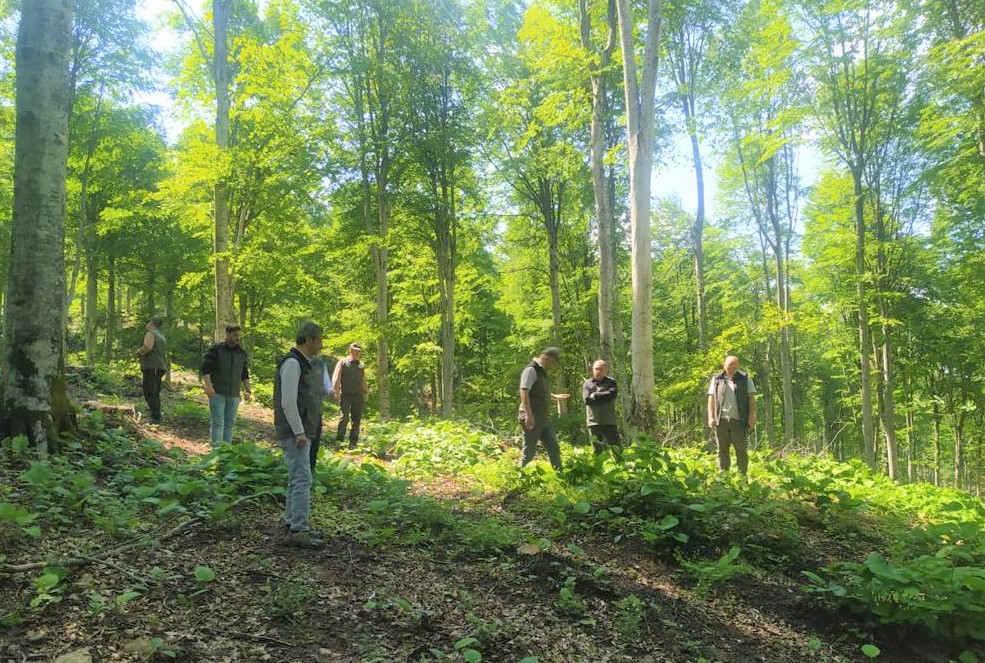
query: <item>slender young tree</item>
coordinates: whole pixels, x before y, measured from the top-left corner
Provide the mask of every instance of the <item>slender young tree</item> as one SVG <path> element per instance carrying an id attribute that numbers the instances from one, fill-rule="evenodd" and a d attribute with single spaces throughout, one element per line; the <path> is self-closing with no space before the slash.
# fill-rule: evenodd
<path id="1" fill-rule="evenodd" d="M 596 46 L 592 34 L 593 22 L 592 3 L 588 0 L 579 0 L 580 39 L 583 47 L 589 55 L 589 74 L 591 90 L 592 115 L 590 129 L 590 152 L 592 180 L 598 231 L 599 253 L 599 282 L 598 305 L 600 354 L 615 374 L 615 309 L 617 293 L 615 213 L 611 194 L 612 182 L 606 171 L 605 158 L 607 151 L 606 130 L 610 123 L 611 105 L 607 100 L 611 83 L 611 65 L 616 39 L 617 24 L 615 0 L 605 0 L 604 40 Z"/>
<path id="2" fill-rule="evenodd" d="M 630 420 L 642 431 L 651 431 L 655 423 L 655 406 L 653 362 L 652 287 L 651 270 L 652 256 L 650 219 L 651 203 L 650 197 L 654 142 L 655 108 L 655 94 L 661 38 L 662 0 L 648 0 L 645 42 L 641 65 L 637 68 L 635 33 L 636 23 L 629 0 L 616 0 L 621 48 L 623 58 L 628 152 L 630 175 L 630 202 L 632 295 L 633 299 L 631 348 L 632 360 L 631 396 L 632 400 Z"/>
<path id="3" fill-rule="evenodd" d="M 60 407 L 67 407 L 61 365 L 62 316 L 65 281 L 64 241 L 70 81 L 69 70 L 73 7 L 72 0 L 35 0 L 22 5 L 16 52 L 16 92 L 15 179 L 10 269 L 4 324 L 5 351 L 0 383 L 6 433 L 12 435 L 25 434 L 40 451 L 54 450 Z"/>

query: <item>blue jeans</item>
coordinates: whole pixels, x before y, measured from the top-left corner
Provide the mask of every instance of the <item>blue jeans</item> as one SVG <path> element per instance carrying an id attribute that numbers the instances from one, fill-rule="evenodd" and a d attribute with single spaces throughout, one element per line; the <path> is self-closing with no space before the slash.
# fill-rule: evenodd
<path id="1" fill-rule="evenodd" d="M 309 530 L 312 477 L 310 466 L 310 441 L 299 447 L 293 437 L 277 441 L 283 451 L 288 470 L 288 480 L 284 521 L 293 533 Z"/>
<path id="2" fill-rule="evenodd" d="M 209 401 L 211 422 L 210 435 L 211 445 L 215 447 L 222 443 L 228 444 L 232 442 L 234 424 L 236 419 L 238 407 L 240 400 L 239 396 L 229 396 L 216 393 Z"/>

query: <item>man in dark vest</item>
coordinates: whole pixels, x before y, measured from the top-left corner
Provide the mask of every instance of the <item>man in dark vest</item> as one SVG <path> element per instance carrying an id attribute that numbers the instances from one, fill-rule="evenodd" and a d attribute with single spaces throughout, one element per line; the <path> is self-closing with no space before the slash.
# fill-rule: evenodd
<path id="1" fill-rule="evenodd" d="M 213 447 L 223 443 L 231 443 L 242 388 L 245 400 L 249 401 L 252 397 L 249 369 L 249 357 L 241 345 L 242 337 L 242 328 L 238 325 L 228 325 L 225 329 L 225 341 L 212 346 L 204 356 L 201 370 L 205 392 L 209 399 L 211 423 L 210 438 Z"/>
<path id="2" fill-rule="evenodd" d="M 349 355 L 337 362 L 333 375 L 333 387 L 340 406 L 340 420 L 338 425 L 336 441 L 340 446 L 344 439 L 351 416 L 351 425 L 348 448 L 355 449 L 358 443 L 361 420 L 368 392 L 368 385 L 365 373 L 365 367 L 360 360 L 362 349 L 358 343 L 352 343 L 349 347 Z"/>
<path id="3" fill-rule="evenodd" d="M 587 425 L 592 437 L 592 445 L 596 455 L 610 449 L 618 459 L 621 455 L 621 445 L 617 425 L 618 421 L 616 411 L 617 383 L 608 374 L 608 363 L 599 358 L 592 366 L 593 377 L 584 381 L 582 391 L 586 412 Z"/>
<path id="4" fill-rule="evenodd" d="M 160 396 L 162 381 L 168 370 L 169 364 L 166 338 L 160 330 L 163 323 L 162 317 L 154 316 L 146 324 L 143 342 L 136 352 L 141 368 L 143 393 L 149 408 L 151 421 L 155 423 L 161 423 L 161 403 Z"/>
<path id="5" fill-rule="evenodd" d="M 525 367 L 521 375 L 519 389 L 520 403 L 519 420 L 523 429 L 523 447 L 521 459 L 521 466 L 528 464 L 533 458 L 536 452 L 538 441 L 542 442 L 552 465 L 557 472 L 562 468 L 559 447 L 550 417 L 550 408 L 552 401 L 569 399 L 570 394 L 553 394 L 550 390 L 550 380 L 548 374 L 557 366 L 560 356 L 560 349 L 555 347 L 547 347 Z"/>
<path id="6" fill-rule="evenodd" d="M 324 541 L 310 532 L 309 524 L 311 504 L 312 476 L 310 466 L 310 441 L 316 434 L 320 416 L 320 400 L 310 385 L 311 362 L 309 358 L 317 355 L 322 345 L 322 328 L 312 322 L 305 322 L 298 330 L 295 346 L 278 362 L 274 382 L 274 419 L 275 435 L 279 445 L 283 451 L 288 470 L 288 481 L 284 521 L 287 545 L 312 548 L 323 547 Z"/>
<path id="7" fill-rule="evenodd" d="M 728 355 L 723 362 L 723 371 L 713 376 L 708 388 L 708 426 L 715 431 L 717 441 L 719 469 L 724 472 L 730 470 L 730 446 L 735 448 L 737 465 L 740 473 L 744 475 L 748 470 L 747 431 L 756 426 L 756 417 L 755 386 L 751 377 L 739 370 L 739 359 L 733 355 Z"/>
<path id="8" fill-rule="evenodd" d="M 335 392 L 331 377 L 334 370 L 334 359 L 320 355 L 311 358 L 312 369 L 309 376 L 309 387 L 317 398 L 319 418 L 316 434 L 310 441 L 310 465 L 312 474 L 314 474 L 323 431 L 322 405 L 325 396 L 334 396 Z"/>

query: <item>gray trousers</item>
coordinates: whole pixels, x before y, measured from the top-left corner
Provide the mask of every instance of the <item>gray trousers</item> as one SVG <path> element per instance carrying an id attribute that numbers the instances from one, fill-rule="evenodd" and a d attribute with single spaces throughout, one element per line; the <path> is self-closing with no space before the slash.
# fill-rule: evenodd
<path id="1" fill-rule="evenodd" d="M 523 425 L 522 417 L 520 422 L 523 433 L 523 447 L 520 466 L 524 466 L 533 460 L 536 453 L 538 441 L 542 442 L 547 453 L 551 464 L 555 471 L 561 471 L 561 461 L 559 447 L 552 424 L 548 415 L 535 420 L 535 425 L 532 430 L 527 430 Z"/>
<path id="2" fill-rule="evenodd" d="M 718 453 L 718 466 L 720 471 L 728 471 L 731 465 L 730 452 L 730 447 L 735 447 L 737 465 L 739 472 L 744 475 L 747 471 L 748 467 L 747 426 L 737 419 L 722 419 L 716 429 L 716 434 Z"/>

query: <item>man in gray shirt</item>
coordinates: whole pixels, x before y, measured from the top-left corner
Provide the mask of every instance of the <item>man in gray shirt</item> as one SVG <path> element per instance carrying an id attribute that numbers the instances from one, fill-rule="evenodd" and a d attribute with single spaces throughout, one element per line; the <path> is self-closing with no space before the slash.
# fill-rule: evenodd
<path id="1" fill-rule="evenodd" d="M 315 357 L 322 348 L 322 328 L 311 322 L 305 322 L 298 330 L 295 345 L 277 366 L 274 383 L 274 421 L 276 440 L 283 451 L 288 470 L 288 481 L 284 521 L 288 545 L 311 548 L 321 547 L 326 543 L 310 532 L 309 526 L 312 477 L 310 465 L 310 441 L 315 437 L 321 415 L 319 397 L 310 387 L 311 357 Z"/>
<path id="2" fill-rule="evenodd" d="M 709 427 L 716 432 L 718 452 L 718 466 L 721 471 L 728 471 L 730 467 L 730 447 L 734 446 L 738 468 L 741 474 L 746 474 L 748 466 L 747 430 L 756 427 L 756 417 L 755 386 L 751 377 L 739 370 L 739 359 L 733 355 L 728 355 L 723 362 L 723 371 L 713 376 L 707 390 L 708 400 L 707 410 Z"/>
<path id="3" fill-rule="evenodd" d="M 533 460 L 539 440 L 543 443 L 551 463 L 557 472 L 562 468 L 559 447 L 549 415 L 551 402 L 555 400 L 567 400 L 571 394 L 551 394 L 548 373 L 556 367 L 559 361 L 560 349 L 555 347 L 547 347 L 525 368 L 521 374 L 519 389 L 520 401 L 519 420 L 523 429 L 523 448 L 521 460 L 521 467 Z"/>

